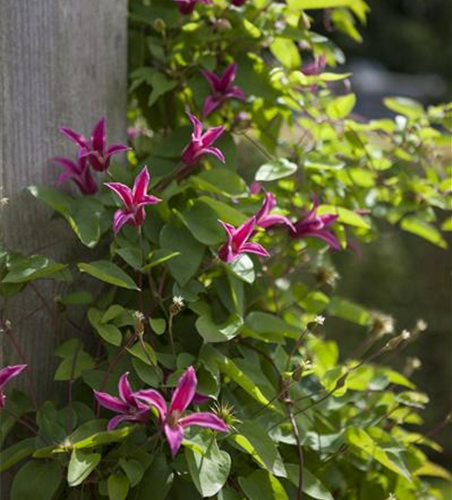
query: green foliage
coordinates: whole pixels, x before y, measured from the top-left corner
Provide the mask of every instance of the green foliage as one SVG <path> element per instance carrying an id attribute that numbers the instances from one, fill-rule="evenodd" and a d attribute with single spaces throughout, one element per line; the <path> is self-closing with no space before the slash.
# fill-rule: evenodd
<path id="1" fill-rule="evenodd" d="M 146 220 L 139 229 L 127 224 L 114 237 L 110 225 L 117 207 L 103 186 L 97 195 L 73 197 L 47 187 L 31 187 L 31 194 L 52 208 L 74 230 L 76 244 L 84 247 L 83 262 L 56 263 L 41 255 L 25 256 L 0 248 L 0 292 L 7 298 L 43 279 L 75 281 L 78 288 L 55 298 L 57 315 L 85 336 L 67 339 L 54 350 L 59 362 L 54 380 L 68 383 L 68 397 L 45 403 L 35 412 L 21 393 L 8 393 L 9 414 L 1 422 L 2 441 L 14 430 L 14 439 L 0 455 L 2 471 L 30 458 L 15 476 L 11 498 L 143 500 L 186 500 L 213 497 L 223 500 L 289 500 L 302 498 L 322 500 L 383 500 L 393 493 L 402 500 L 441 499 L 430 478 L 450 479 L 449 473 L 428 460 L 427 451 L 439 446 L 416 431 L 429 398 L 417 390 L 408 369 L 400 373 L 387 366 L 394 353 L 400 357 L 407 343 L 416 340 L 424 328 L 407 324 L 409 334 L 390 329 L 382 317 L 336 292 L 335 254 L 310 230 L 302 238 L 291 238 L 286 226 L 256 227 L 252 238 L 270 252 L 268 260 L 248 253 L 227 264 L 217 254 L 227 235 L 217 219 L 238 227 L 256 213 L 263 203 L 263 188 L 274 194 L 278 204 L 271 212 L 299 222 L 312 209 L 314 193 L 318 199 L 317 216 L 332 216 L 331 234 L 343 252 L 380 237 L 388 223 L 447 249 L 446 230 L 450 230 L 450 181 L 452 173 L 446 149 L 450 141 L 450 106 L 425 107 L 409 99 L 387 98 L 384 104 L 397 115 L 394 120 L 355 120 L 356 97 L 343 82 L 353 76 L 339 72 L 343 54 L 333 42 L 311 30 L 311 10 L 328 9 L 334 27 L 355 40 L 361 38 L 356 21 L 365 22 L 368 8 L 362 0 L 289 0 L 285 3 L 248 0 L 240 9 L 221 1 L 208 5 L 199 3 L 192 15 L 182 17 L 175 1 L 130 1 L 130 120 L 139 130 L 125 168 L 112 164 L 109 174 L 116 181 L 130 184 L 146 162 L 151 175 L 150 192 L 163 201 L 146 209 Z M 133 390 L 157 388 L 169 403 L 173 388 L 188 365 L 196 368 L 198 396 L 208 396 L 208 402 L 194 402 L 186 411 L 213 411 L 230 426 L 228 434 L 192 427 L 184 429 L 182 448 L 173 458 L 161 426 L 182 415 L 171 415 L 163 422 L 151 406 L 143 420 L 134 406 L 131 420 L 108 432 L 106 418 L 113 414 L 93 403 L 92 389 L 118 397 L 118 379 L 127 371 Z M 202 120 L 206 128 L 221 125 L 227 130 L 216 144 L 226 157 L 224 166 L 210 154 L 188 169 L 179 160 L 192 132 L 184 108 L 200 117 L 209 88 L 200 71 L 222 72 L 230 62 L 237 62 L 236 84 L 246 93 L 246 101 L 228 99 L 221 108 Z M 346 335 L 347 321 L 362 330 L 363 342 L 350 353 L 328 336 L 335 328 Z M 323 55 L 330 69 L 303 73 L 305 63 Z"/>

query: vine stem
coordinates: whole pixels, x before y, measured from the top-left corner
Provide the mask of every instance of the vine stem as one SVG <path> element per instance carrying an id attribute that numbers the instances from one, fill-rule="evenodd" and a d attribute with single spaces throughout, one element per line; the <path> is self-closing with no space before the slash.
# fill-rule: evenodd
<path id="1" fill-rule="evenodd" d="M 16 413 L 6 407 L 1 410 L 7 413 L 18 422 L 29 430 L 35 435 L 37 434 L 37 430 L 31 425 L 20 417 Z"/>
<path id="2" fill-rule="evenodd" d="M 294 436 L 296 441 L 297 449 L 299 464 L 299 479 L 296 500 L 302 500 L 303 495 L 304 475 L 304 458 L 298 426 L 295 417 L 293 410 L 293 404 L 290 400 L 290 402 L 286 402 L 286 406 L 291 423 L 293 431 Z"/>

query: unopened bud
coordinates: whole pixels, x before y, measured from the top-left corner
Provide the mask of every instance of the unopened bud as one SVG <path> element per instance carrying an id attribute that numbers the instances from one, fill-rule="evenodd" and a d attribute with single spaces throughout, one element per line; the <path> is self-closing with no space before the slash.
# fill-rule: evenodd
<path id="1" fill-rule="evenodd" d="M 300 381 L 304 373 L 312 369 L 312 365 L 310 361 L 306 360 L 307 361 L 302 361 L 297 368 L 293 371 L 292 375 L 292 379 L 297 382 Z"/>
<path id="2" fill-rule="evenodd" d="M 314 317 L 313 321 L 309 322 L 307 325 L 307 329 L 312 332 L 317 326 L 321 326 L 323 325 L 325 321 L 325 317 L 320 315 L 318 315 Z"/>
<path id="3" fill-rule="evenodd" d="M 319 284 L 326 284 L 333 288 L 336 286 L 338 281 L 340 277 L 339 274 L 332 268 L 323 266 L 318 268 L 315 276 L 316 280 Z"/>
<path id="4" fill-rule="evenodd" d="M 166 29 L 166 24 L 164 20 L 160 18 L 156 18 L 153 24 L 154 29 L 159 33 L 161 34 L 165 33 Z"/>
<path id="5" fill-rule="evenodd" d="M 220 32 L 224 32 L 232 30 L 232 26 L 228 19 L 223 18 L 219 18 L 221 19 L 216 19 L 213 23 L 213 25 L 216 30 Z"/>
<path id="6" fill-rule="evenodd" d="M 348 372 L 347 372 L 341 377 L 340 377 L 336 383 L 335 389 L 333 390 L 337 390 L 345 386 L 346 381 L 348 376 Z"/>
<path id="7" fill-rule="evenodd" d="M 378 311 L 371 311 L 370 315 L 371 317 L 371 333 L 379 337 L 380 337 L 386 334 L 390 334 L 394 333 L 395 324 L 394 319 L 390 316 L 385 314 Z"/>
<path id="8" fill-rule="evenodd" d="M 422 319 L 418 319 L 416 323 L 416 329 L 418 332 L 422 332 L 426 330 L 428 327 L 428 326 L 427 322 Z"/>
<path id="9" fill-rule="evenodd" d="M 410 339 L 411 337 L 411 333 L 407 330 L 403 330 L 401 334 L 396 337 L 392 338 L 385 346 L 385 350 L 393 350 L 397 348 L 401 343 L 406 341 Z"/>

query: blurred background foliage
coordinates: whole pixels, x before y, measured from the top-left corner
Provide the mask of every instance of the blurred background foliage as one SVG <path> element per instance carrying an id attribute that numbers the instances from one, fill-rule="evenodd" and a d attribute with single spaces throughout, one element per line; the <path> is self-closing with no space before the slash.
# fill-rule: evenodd
<path id="1" fill-rule="evenodd" d="M 452 264 L 450 251 L 445 252 L 412 235 L 399 231 L 388 225 L 378 240 L 362 247 L 362 256 L 358 260 L 354 254 L 339 253 L 333 258 L 342 278 L 338 285 L 338 294 L 352 298 L 368 308 L 378 308 L 393 315 L 399 328 L 411 328 L 418 318 L 423 318 L 429 325 L 427 333 L 409 347 L 406 354 L 419 358 L 423 366 L 414 377 L 414 382 L 431 396 L 431 402 L 425 414 L 425 432 L 435 426 L 452 407 L 452 367 L 451 363 L 452 347 L 452 290 L 451 286 Z M 357 58 L 367 61 L 393 73 L 437 77 L 433 82 L 440 82 L 440 93 L 433 96 L 419 95 L 415 78 L 411 78 L 409 91 L 428 105 L 452 96 L 452 3 L 448 0 L 369 0 L 371 10 L 366 27 L 361 30 L 362 42 L 357 44 L 339 32 L 329 34 L 345 52 L 350 62 Z M 445 455 L 434 457 L 452 470 L 452 430 L 449 426 L 438 434 L 438 438 L 445 448 Z M 349 342 L 351 347 L 360 340 L 355 325 L 348 323 L 336 331 L 342 342 Z M 366 107 L 367 119 L 380 114 L 379 110 Z M 358 93 L 358 104 L 370 96 L 362 89 Z M 390 88 L 388 92 L 394 95 L 403 95 L 399 88 Z M 393 359 L 394 364 L 401 369 L 398 359 Z M 321 22 L 325 30 L 323 18 Z"/>

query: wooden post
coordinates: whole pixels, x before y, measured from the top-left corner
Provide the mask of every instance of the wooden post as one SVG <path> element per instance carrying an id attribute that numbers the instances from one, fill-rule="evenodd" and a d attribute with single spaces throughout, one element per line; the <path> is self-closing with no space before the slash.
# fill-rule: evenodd
<path id="1" fill-rule="evenodd" d="M 54 185 L 60 170 L 49 161 L 56 155 L 74 157 L 76 148 L 57 131 L 60 126 L 69 126 L 88 135 L 96 119 L 104 114 L 107 118 L 107 130 L 109 142 L 126 140 L 127 60 L 127 0 L 0 0 L 0 176 L 1 198 L 8 198 L 9 202 L 0 209 L 0 238 L 7 248 L 26 254 L 43 253 L 57 260 L 64 260 L 71 248 L 70 235 L 64 224 L 51 218 L 51 212 L 23 191 L 29 184 Z M 41 401 L 53 390 L 52 378 L 55 365 L 53 354 L 56 336 L 62 327 L 54 313 L 53 297 L 57 291 L 55 284 L 40 283 L 36 291 L 30 289 L 7 303 L 6 316 L 11 322 L 14 334 L 31 363 Z M 0 366 L 19 361 L 6 337 L 0 337 Z M 42 309 L 23 320 L 29 314 L 42 305 Z M 21 379 L 21 387 L 26 387 Z"/>

